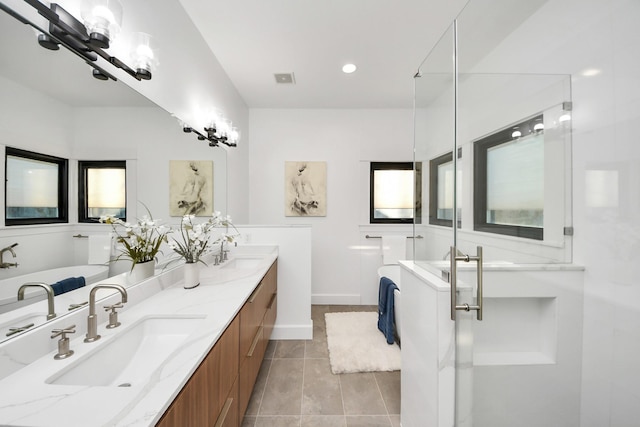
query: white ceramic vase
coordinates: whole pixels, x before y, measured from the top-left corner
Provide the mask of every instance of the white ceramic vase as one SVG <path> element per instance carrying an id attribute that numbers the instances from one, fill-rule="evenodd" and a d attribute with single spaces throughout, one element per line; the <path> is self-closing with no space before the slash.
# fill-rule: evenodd
<path id="1" fill-rule="evenodd" d="M 133 268 L 128 274 L 127 278 L 127 282 L 132 285 L 140 282 L 154 275 L 155 263 L 154 259 L 153 261 L 149 261 L 141 263 L 136 263 Z"/>
<path id="2" fill-rule="evenodd" d="M 200 284 L 200 268 L 199 263 L 185 263 L 184 268 L 184 289 L 192 289 L 196 287 Z"/>

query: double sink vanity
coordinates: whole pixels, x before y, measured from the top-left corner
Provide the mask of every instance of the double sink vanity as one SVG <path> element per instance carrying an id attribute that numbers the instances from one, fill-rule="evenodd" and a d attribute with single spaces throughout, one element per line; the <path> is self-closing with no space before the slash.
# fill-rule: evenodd
<path id="1" fill-rule="evenodd" d="M 276 319 L 277 307 L 277 246 L 248 245 L 233 248 L 227 261 L 220 265 L 201 266 L 199 286 L 193 289 L 183 289 L 183 267 L 179 266 L 129 287 L 124 284 L 125 279 L 118 276 L 107 279 L 93 286 L 102 286 L 96 294 L 101 298 L 95 306 L 98 339 L 85 343 L 90 306 L 86 306 L 0 344 L 0 425 L 15 426 L 212 426 L 240 426 Z M 127 299 L 115 319 L 108 316 L 123 299 Z"/>

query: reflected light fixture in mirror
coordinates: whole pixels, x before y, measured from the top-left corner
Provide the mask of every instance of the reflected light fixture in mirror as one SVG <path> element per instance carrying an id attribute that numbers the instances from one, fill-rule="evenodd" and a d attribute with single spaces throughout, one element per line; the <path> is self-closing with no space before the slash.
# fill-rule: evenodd
<path id="1" fill-rule="evenodd" d="M 151 79 L 152 74 L 152 70 L 156 68 L 158 64 L 158 59 L 156 53 L 157 49 L 154 49 L 152 36 L 142 32 L 138 32 L 133 35 L 132 39 L 131 60 L 138 75 L 147 80 Z"/>
<path id="2" fill-rule="evenodd" d="M 122 4 L 117 0 L 91 0 L 82 2 L 81 15 L 84 21 L 85 26 L 89 34 L 89 43 L 102 49 L 108 49 L 112 40 L 116 37 L 120 30 L 122 22 Z"/>
<path id="3" fill-rule="evenodd" d="M 142 62 L 136 62 L 143 65 L 134 69 L 121 60 L 105 52 L 113 38 L 119 31 L 122 18 L 122 7 L 118 0 L 91 0 L 83 4 L 81 14 L 85 22 L 83 23 L 58 4 L 54 3 L 46 4 L 37 0 L 25 0 L 25 2 L 35 10 L 40 17 L 44 17 L 49 24 L 48 28 L 42 28 L 24 16 L 0 2 L 0 8 L 9 15 L 21 22 L 30 26 L 36 30 L 39 45 L 50 50 L 58 50 L 61 45 L 82 59 L 93 68 L 92 72 L 94 77 L 100 80 L 118 80 L 103 67 L 108 64 L 122 70 L 137 80 L 149 80 L 151 76 L 151 68 L 154 64 L 153 55 L 149 55 L 150 44 L 146 42 L 145 49 L 137 49 L 144 52 Z"/>
<path id="4" fill-rule="evenodd" d="M 199 141 L 208 141 L 210 147 L 217 147 L 220 143 L 230 147 L 236 147 L 240 136 L 240 132 L 237 128 L 232 126 L 231 120 L 225 118 L 220 114 L 216 114 L 213 120 L 212 120 L 203 128 L 204 132 L 201 132 L 183 121 L 179 120 L 180 125 L 184 133 L 195 133 Z"/>

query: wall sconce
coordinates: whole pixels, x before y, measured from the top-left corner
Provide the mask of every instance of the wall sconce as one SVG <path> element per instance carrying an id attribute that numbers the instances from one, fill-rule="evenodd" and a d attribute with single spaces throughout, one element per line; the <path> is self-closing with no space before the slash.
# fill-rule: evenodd
<path id="1" fill-rule="evenodd" d="M 7 13 L 21 22 L 34 28 L 38 35 L 38 42 L 41 46 L 50 50 L 58 50 L 61 45 L 87 62 L 93 69 L 93 77 L 102 80 L 118 80 L 96 62 L 99 57 L 138 80 L 149 80 L 151 76 L 151 68 L 155 63 L 153 59 L 153 52 L 149 55 L 149 43 L 146 44 L 147 48 L 146 54 L 140 56 L 146 58 L 141 62 L 135 61 L 134 69 L 119 59 L 103 51 L 109 48 L 110 43 L 120 30 L 122 19 L 122 6 L 118 0 L 90 0 L 84 3 L 81 13 L 84 24 L 56 3 L 46 4 L 38 0 L 23 0 L 48 21 L 49 25 L 48 31 L 41 28 L 4 4 L 0 3 L 0 8 Z"/>
<path id="2" fill-rule="evenodd" d="M 204 132 L 201 132 L 194 128 L 183 122 L 180 122 L 184 133 L 195 133 L 199 141 L 208 141 L 210 147 L 217 147 L 221 143 L 229 147 L 236 147 L 240 136 L 240 134 L 237 128 L 232 126 L 232 122 L 230 120 L 222 118 L 218 118 L 203 128 Z"/>

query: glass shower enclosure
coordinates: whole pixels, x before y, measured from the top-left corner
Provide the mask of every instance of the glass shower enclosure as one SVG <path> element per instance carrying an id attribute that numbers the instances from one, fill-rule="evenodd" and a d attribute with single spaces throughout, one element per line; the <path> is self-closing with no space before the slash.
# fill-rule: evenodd
<path id="1" fill-rule="evenodd" d="M 579 426 L 580 350 L 579 330 L 582 320 L 581 269 L 572 265 L 571 128 L 571 79 L 538 59 L 545 52 L 538 42 L 549 28 L 538 24 L 538 15 L 544 14 L 545 1 L 520 0 L 509 2 L 489 0 L 469 2 L 420 65 L 415 77 L 414 123 L 417 202 L 414 235 L 425 237 L 414 241 L 414 263 L 451 284 L 451 322 L 455 322 L 455 426 Z"/>

